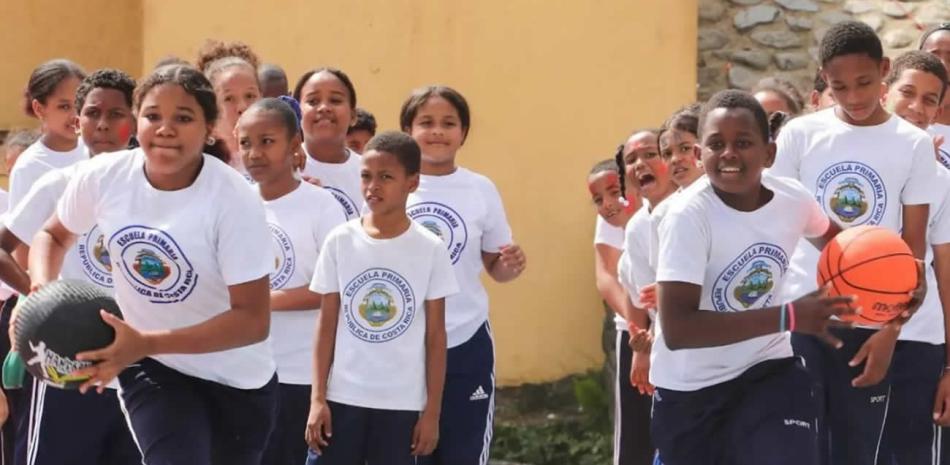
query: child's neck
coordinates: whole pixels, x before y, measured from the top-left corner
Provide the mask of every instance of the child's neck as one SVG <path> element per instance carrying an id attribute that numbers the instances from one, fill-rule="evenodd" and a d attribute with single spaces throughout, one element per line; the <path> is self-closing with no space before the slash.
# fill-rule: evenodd
<path id="1" fill-rule="evenodd" d="M 757 210 L 767 204 L 773 198 L 773 192 L 768 189 L 763 185 L 759 183 L 759 187 L 754 192 L 737 194 L 725 192 L 713 186 L 714 191 L 721 201 L 734 210 L 745 212 L 751 212 Z"/>
<path id="2" fill-rule="evenodd" d="M 159 174 L 151 173 L 148 168 L 149 164 L 147 156 L 145 160 L 144 172 L 147 180 L 151 186 L 158 190 L 165 191 L 174 191 L 183 189 L 192 185 L 196 180 L 202 169 L 204 160 L 203 155 L 199 154 L 193 161 L 176 173 L 166 174 Z"/>
<path id="3" fill-rule="evenodd" d="M 455 165 L 454 160 L 446 163 L 434 163 L 428 162 L 423 159 L 420 169 L 421 174 L 431 176 L 444 176 L 452 174 L 457 170 L 457 166 Z"/>
<path id="4" fill-rule="evenodd" d="M 304 143 L 307 155 L 317 161 L 325 163 L 332 163 L 341 164 L 347 161 L 349 157 L 349 153 L 345 146 L 345 140 L 337 141 L 321 141 L 309 140 Z"/>
<path id="5" fill-rule="evenodd" d="M 944 108 L 940 115 L 934 122 L 935 124 L 950 125 L 950 106 Z"/>
<path id="6" fill-rule="evenodd" d="M 841 106 L 836 106 L 834 111 L 836 116 L 841 120 L 853 126 L 867 127 L 879 125 L 885 123 L 891 117 L 889 112 L 878 102 L 874 111 L 868 118 L 862 121 L 855 121 L 845 112 Z"/>
<path id="7" fill-rule="evenodd" d="M 371 237 L 375 239 L 391 239 L 399 236 L 408 230 L 412 222 L 405 213 L 405 207 L 391 212 L 377 213 L 370 212 L 363 216 L 361 220 L 361 224 L 365 232 Z"/>
<path id="8" fill-rule="evenodd" d="M 670 183 L 663 191 L 655 195 L 652 195 L 646 199 L 649 201 L 649 207 L 648 211 L 652 211 L 653 209 L 676 191 L 678 189 L 674 183 Z"/>
<path id="9" fill-rule="evenodd" d="M 42 138 L 42 143 L 51 150 L 59 152 L 68 152 L 74 150 L 78 145 L 78 139 L 63 138 L 52 133 L 45 133 Z"/>
<path id="10" fill-rule="evenodd" d="M 301 181 L 295 178 L 292 172 L 286 175 L 274 180 L 258 184 L 261 196 L 266 201 L 271 201 L 282 197 L 294 191 L 299 186 Z"/>

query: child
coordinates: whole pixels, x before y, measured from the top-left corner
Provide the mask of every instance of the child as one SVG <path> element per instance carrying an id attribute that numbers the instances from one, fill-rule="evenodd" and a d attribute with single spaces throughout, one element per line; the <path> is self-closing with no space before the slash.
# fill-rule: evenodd
<path id="1" fill-rule="evenodd" d="M 595 274 L 598 291 L 610 309 L 616 312 L 624 309 L 627 296 L 617 277 L 617 265 L 622 251 L 624 228 L 635 209 L 630 207 L 639 205 L 639 201 L 631 202 L 626 199 L 621 187 L 620 171 L 612 158 L 596 163 L 587 177 L 587 185 L 598 214 L 596 221 L 594 241 L 595 253 Z"/>
<path id="2" fill-rule="evenodd" d="M 414 90 L 400 108 L 400 128 L 415 140 L 421 150 L 421 176 L 418 189 L 411 194 L 407 202 L 409 218 L 437 235 L 448 252 L 453 265 L 453 274 L 459 285 L 460 293 L 446 298 L 447 366 L 438 445 L 431 463 L 458 465 L 475 464 L 488 460 L 494 408 L 494 344 L 488 317 L 488 297 L 480 279 L 482 269 L 496 282 L 502 283 L 514 280 L 524 271 L 526 264 L 525 254 L 513 240 L 501 198 L 494 184 L 486 177 L 457 165 L 457 156 L 471 129 L 471 114 L 466 99 L 454 89 L 442 86 L 428 86 Z"/>
<path id="3" fill-rule="evenodd" d="M 356 108 L 356 122 L 348 129 L 346 141 L 347 147 L 351 150 L 359 154 L 363 153 L 363 148 L 370 138 L 372 138 L 376 133 L 377 126 L 375 118 L 373 114 L 361 108 Z"/>
<path id="4" fill-rule="evenodd" d="M 197 68 L 202 71 L 214 87 L 220 115 L 214 130 L 213 137 L 214 141 L 209 140 L 208 145 L 214 147 L 209 152 L 228 162 L 233 167 L 246 177 L 246 172 L 238 155 L 238 146 L 233 132 L 238 119 L 247 108 L 262 96 L 257 74 L 258 57 L 249 46 L 241 42 L 225 43 L 219 41 L 209 40 L 201 47 L 196 64 Z"/>
<path id="5" fill-rule="evenodd" d="M 659 226 L 660 247 L 657 273 L 660 323 L 653 348 L 650 380 L 655 386 L 652 433 L 663 464 L 734 463 L 815 464 L 814 407 L 807 375 L 793 355 L 786 330 L 801 331 L 833 339 L 827 332 L 830 315 L 854 312 L 841 305 L 851 301 L 851 297 L 826 297 L 817 291 L 790 304 L 775 305 L 774 295 L 784 277 L 788 255 L 802 236 L 829 238 L 835 232 L 810 194 L 797 181 L 761 175 L 775 155 L 775 145 L 769 142 L 766 112 L 750 94 L 731 90 L 716 93 L 705 105 L 700 121 L 702 161 L 707 175 L 677 197 Z M 753 293 L 742 290 L 750 279 L 765 279 L 771 285 L 766 292 Z"/>
<path id="6" fill-rule="evenodd" d="M 305 431 L 313 376 L 311 363 L 320 296 L 308 289 L 321 247 L 331 229 L 346 221 L 334 197 L 323 189 L 298 180 L 294 168 L 294 154 L 301 143 L 296 115 L 288 104 L 278 99 L 266 98 L 254 103 L 239 119 L 236 130 L 243 163 L 262 197 L 276 255 L 275 266 L 270 275 L 271 297 L 271 338 L 279 385 L 279 412 L 274 432 L 270 436 L 263 463 L 270 465 L 299 465 L 307 457 L 307 444 L 301 432 Z"/>
<path id="7" fill-rule="evenodd" d="M 803 99 L 797 88 L 790 82 L 784 79 L 777 77 L 769 77 L 760 80 L 752 92 L 757 101 L 760 103 L 769 115 L 779 111 L 783 112 L 793 117 L 800 114 L 804 105 Z"/>
<path id="8" fill-rule="evenodd" d="M 189 66 L 173 65 L 157 69 L 136 89 L 134 105 L 141 148 L 99 156 L 77 169 L 60 200 L 55 214 L 35 237 L 29 266 L 34 290 L 57 278 L 64 255 L 77 236 L 98 224 L 116 271 L 113 275 L 117 304 L 122 308 L 124 321 L 102 311 L 103 320 L 115 330 L 115 342 L 104 348 L 77 354 L 77 359 L 97 362 L 75 374 L 91 378 L 79 388 L 84 393 L 93 387 L 102 392 L 107 383 L 118 376 L 123 409 L 146 464 L 196 463 L 258 464 L 275 419 L 277 386 L 274 363 L 267 338 L 270 318 L 268 276 L 275 263 L 271 254 L 247 253 L 272 244 L 261 202 L 243 178 L 225 164 L 200 152 L 218 117 L 213 88 L 203 74 Z"/>
<path id="9" fill-rule="evenodd" d="M 950 23 L 940 23 L 930 28 L 921 36 L 919 50 L 935 55 L 950 74 Z M 937 114 L 935 122 L 927 129 L 935 138 L 935 143 L 938 147 L 941 162 L 947 167 L 950 160 L 950 150 L 946 147 L 950 140 L 950 99 L 944 99 L 941 111 Z"/>
<path id="10" fill-rule="evenodd" d="M 703 169 L 696 149 L 698 129 L 698 119 L 701 106 L 698 102 L 683 108 L 675 113 L 665 122 L 658 139 L 658 143 L 661 156 L 671 171 L 673 181 L 681 188 L 688 186 L 703 175 Z"/>
<path id="11" fill-rule="evenodd" d="M 304 176 L 318 180 L 322 186 L 330 191 L 341 205 L 348 220 L 359 217 L 364 205 L 359 182 L 360 162 L 358 154 L 346 147 L 346 136 L 348 128 L 354 123 L 356 116 L 356 90 L 350 79 L 343 71 L 332 68 L 320 68 L 305 73 L 296 84 L 293 97 L 300 102 L 303 115 L 302 128 L 304 141 L 301 147 L 306 156 L 306 164 L 303 171 Z"/>
<path id="12" fill-rule="evenodd" d="M 834 99 L 830 89 L 821 74 L 820 68 L 816 73 L 814 80 L 814 85 L 813 89 L 809 95 L 809 108 L 812 113 L 835 105 Z"/>
<path id="13" fill-rule="evenodd" d="M 262 97 L 269 98 L 276 98 L 282 96 L 290 96 L 288 80 L 285 72 L 280 66 L 273 64 L 263 64 L 258 69 L 258 80 L 260 84 Z"/>
<path id="14" fill-rule="evenodd" d="M 950 299 L 940 298 L 947 280 L 936 280 L 935 269 L 944 277 L 950 269 L 950 217 L 947 212 L 947 197 L 950 192 L 950 171 L 936 164 L 937 180 L 930 188 L 934 193 L 928 228 L 928 242 L 933 246 L 927 250 L 926 269 L 926 278 L 929 290 L 919 311 L 902 328 L 891 365 L 891 388 L 889 404 L 878 464 L 930 464 L 939 462 L 941 435 L 934 421 L 942 416 L 946 418 L 944 403 L 946 395 L 937 397 L 938 384 L 950 385 L 950 376 L 945 376 L 947 322 L 950 322 Z M 884 97 L 885 105 L 898 116 L 925 130 L 932 124 L 940 110 L 947 85 L 947 71 L 937 57 L 921 51 L 910 51 L 897 58 L 885 80 L 888 90 Z"/>
<path id="15" fill-rule="evenodd" d="M 417 456 L 431 454 L 439 437 L 439 421 L 446 364 L 445 297 L 459 290 L 443 242 L 424 227 L 406 216 L 406 199 L 419 185 L 420 149 L 408 135 L 390 131 L 372 138 L 361 161 L 361 183 L 369 213 L 332 230 L 319 256 L 311 290 L 322 294 L 322 305 L 317 332 L 314 382 L 306 438 L 313 450 L 308 454 L 307 464 L 414 464 Z"/>
<path id="16" fill-rule="evenodd" d="M 23 129 L 9 132 L 3 143 L 4 151 L 4 162 L 6 173 L 11 174 L 19 157 L 25 150 L 39 139 L 40 133 L 33 130 Z"/>
<path id="17" fill-rule="evenodd" d="M 55 389 L 29 378 L 27 391 L 33 404 L 41 407 L 30 410 L 29 424 L 34 426 L 27 433 L 28 452 L 19 458 L 33 464 L 60 464 L 116 460 L 118 464 L 140 462 L 142 457 L 132 440 L 113 385 L 101 396 L 83 396 L 78 391 Z M 79 127 L 83 145 L 90 158 L 102 153 L 125 149 L 133 132 L 132 99 L 135 82 L 125 73 L 112 69 L 101 69 L 86 77 L 77 89 L 75 107 L 79 115 Z M 4 276 L 25 277 L 23 271 L 8 259 L 7 253 L 19 244 L 31 245 L 35 235 L 56 209 L 56 204 L 76 170 L 86 162 L 82 162 L 62 169 L 50 171 L 38 180 L 19 204 L 6 218 L 0 232 L 1 255 L 0 272 Z M 63 261 L 60 278 L 87 281 L 111 291 L 113 287 L 110 254 L 103 247 L 103 236 L 97 227 L 93 226 L 79 237 L 79 243 L 69 249 Z M 30 287 L 28 279 L 4 280 L 22 292 Z M 71 418 L 86 418 L 83 428 L 71 428 Z"/>
<path id="18" fill-rule="evenodd" d="M 880 104 L 881 84 L 890 64 L 883 54 L 881 42 L 870 27 L 861 22 L 847 21 L 832 26 L 822 39 L 819 50 L 823 78 L 829 84 L 838 106 L 791 120 L 778 136 L 778 152 L 771 174 L 799 179 L 816 198 L 828 216 L 843 229 L 864 224 L 879 225 L 900 233 L 917 258 L 925 256 L 927 221 L 935 173 L 933 145 L 927 134 L 898 117 L 890 115 Z M 863 327 L 835 331 L 836 336 L 844 341 L 843 349 L 835 350 L 816 338 L 805 335 L 793 335 L 796 354 L 803 357 L 824 405 L 819 407 L 819 430 L 823 459 L 835 463 L 873 464 L 878 453 L 881 433 L 887 411 L 890 382 L 886 376 L 901 322 L 895 321 L 878 328 Z M 818 250 L 802 242 L 793 257 L 783 293 L 786 299 L 794 299 L 815 290 Z M 837 201 L 845 196 L 863 199 L 857 206 Z M 828 459 L 828 437 L 834 440 Z"/>

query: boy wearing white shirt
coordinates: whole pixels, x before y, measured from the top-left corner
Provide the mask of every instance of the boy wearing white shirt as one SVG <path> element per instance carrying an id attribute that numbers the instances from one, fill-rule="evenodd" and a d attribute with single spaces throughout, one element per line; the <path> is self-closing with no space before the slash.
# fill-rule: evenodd
<path id="1" fill-rule="evenodd" d="M 807 332 L 837 342 L 827 331 L 830 325 L 847 325 L 829 320 L 831 316 L 855 312 L 842 305 L 851 301 L 851 297 L 827 297 L 817 291 L 790 304 L 777 305 L 775 296 L 785 276 L 790 252 L 801 237 L 816 237 L 819 245 L 837 232 L 805 189 L 797 181 L 761 175 L 775 155 L 775 145 L 769 142 L 767 114 L 751 95 L 740 91 L 721 91 L 707 102 L 700 120 L 702 159 L 707 175 L 677 197 L 659 226 L 660 243 L 657 272 L 659 329 L 653 349 L 650 380 L 656 387 L 652 428 L 660 459 L 666 465 L 705 463 L 746 463 L 793 464 L 814 463 L 817 455 L 814 427 L 815 408 L 808 377 L 793 355 L 787 331 Z"/>
<path id="2" fill-rule="evenodd" d="M 900 233 L 918 259 L 925 256 L 927 222 L 936 165 L 932 140 L 925 132 L 885 110 L 880 103 L 880 85 L 889 68 L 880 40 L 869 26 L 859 22 L 847 21 L 832 26 L 822 39 L 819 50 L 823 76 L 832 90 L 837 106 L 792 120 L 781 131 L 777 139 L 778 153 L 770 174 L 798 179 L 813 194 L 828 216 L 842 228 L 864 225 L 878 225 Z M 870 465 L 876 461 L 887 408 L 890 383 L 887 377 L 888 367 L 900 329 L 900 320 L 877 328 L 855 328 L 835 332 L 846 344 L 841 350 L 833 350 L 815 338 L 799 335 L 793 337 L 796 354 L 803 356 L 824 405 L 819 411 L 819 438 L 825 463 L 850 463 Z M 816 273 L 819 251 L 801 241 L 791 261 L 790 272 L 782 293 L 787 300 L 802 296 L 816 288 Z M 837 201 L 845 196 L 863 199 L 857 207 Z"/>
<path id="3" fill-rule="evenodd" d="M 430 455 L 437 443 L 446 362 L 445 297 L 459 291 L 443 241 L 405 215 L 407 196 L 419 186 L 420 148 L 409 136 L 392 131 L 375 136 L 367 145 L 361 168 L 362 189 L 369 213 L 334 229 L 327 238 L 318 260 L 311 290 L 323 295 L 314 360 L 315 376 L 306 436 L 311 449 L 307 464 L 413 464 L 416 456 Z"/>

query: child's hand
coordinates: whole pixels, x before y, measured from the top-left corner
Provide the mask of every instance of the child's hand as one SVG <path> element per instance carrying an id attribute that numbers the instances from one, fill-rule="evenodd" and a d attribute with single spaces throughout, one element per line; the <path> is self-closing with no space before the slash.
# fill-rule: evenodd
<path id="1" fill-rule="evenodd" d="M 84 394 L 91 388 L 95 388 L 101 395 L 104 391 L 107 384 L 117 377 L 119 373 L 131 364 L 144 358 L 150 354 L 150 345 L 148 339 L 140 332 L 118 317 L 104 310 L 100 310 L 100 316 L 105 323 L 114 329 L 115 337 L 112 343 L 104 348 L 79 353 L 75 356 L 77 360 L 95 362 L 94 365 L 78 370 L 73 374 L 80 376 L 86 376 L 90 378 L 80 386 L 79 391 Z"/>
<path id="2" fill-rule="evenodd" d="M 921 306 L 928 290 L 926 281 L 925 270 L 925 264 L 922 260 L 916 259 L 918 286 L 909 294 L 910 298 L 907 304 L 907 308 L 902 312 L 900 316 L 893 321 L 893 323 L 902 326 L 906 323 Z"/>
<path id="3" fill-rule="evenodd" d="M 938 385 L 933 408 L 933 420 L 935 424 L 944 427 L 950 426 L 950 372 L 945 369 Z"/>
<path id="4" fill-rule="evenodd" d="M 435 449 L 438 442 L 439 434 L 439 415 L 430 413 L 429 411 L 423 411 L 413 430 L 412 443 L 412 456 L 420 456 L 431 455 Z"/>
<path id="5" fill-rule="evenodd" d="M 945 139 L 943 135 L 935 135 L 933 138 L 933 142 L 938 162 L 940 159 L 940 154 L 939 150 L 943 143 L 944 143 Z"/>
<path id="6" fill-rule="evenodd" d="M 630 378 L 631 385 L 637 388 L 641 395 L 652 395 L 656 389 L 649 383 L 650 357 L 650 351 L 644 352 L 634 352 L 632 360 Z"/>
<path id="7" fill-rule="evenodd" d="M 634 352 L 644 352 L 649 353 L 652 347 L 653 341 L 653 337 L 648 330 L 638 328 L 634 325 L 630 325 L 629 330 L 630 334 L 629 345 Z"/>
<path id="8" fill-rule="evenodd" d="M 847 305 L 856 300 L 854 296 L 843 296 L 831 297 L 827 296 L 828 285 L 810 293 L 798 299 L 793 302 L 794 310 L 788 309 L 794 311 L 795 331 L 816 336 L 836 348 L 840 348 L 843 344 L 840 340 L 831 335 L 828 328 L 835 327 L 843 327 L 848 328 L 853 326 L 852 322 L 831 319 L 832 316 L 852 315 L 859 313 L 861 309 L 852 309 Z M 793 318 L 789 315 L 789 321 Z"/>
<path id="9" fill-rule="evenodd" d="M 306 182 L 318 187 L 323 187 L 321 181 L 317 178 L 312 177 L 305 175 L 301 175 L 301 179 Z"/>
<path id="10" fill-rule="evenodd" d="M 656 283 L 652 283 L 645 286 L 640 290 L 639 299 L 645 308 L 657 308 L 656 287 Z"/>
<path id="11" fill-rule="evenodd" d="M 326 401 L 312 401 L 308 418 L 305 434 L 305 439 L 308 445 L 318 454 L 322 453 L 322 448 L 328 446 L 328 442 L 332 435 L 332 426 L 330 409 Z"/>
<path id="12" fill-rule="evenodd" d="M 865 366 L 863 372 L 851 381 L 853 387 L 866 387 L 875 385 L 881 382 L 888 371 L 899 334 L 899 326 L 890 324 L 884 326 L 867 340 L 858 351 L 854 358 L 849 362 L 849 366 L 856 367 L 863 362 Z"/>
<path id="13" fill-rule="evenodd" d="M 499 264 L 510 271 L 515 276 L 520 275 L 526 267 L 526 257 L 520 246 L 516 244 L 510 244 L 501 248 L 500 251 Z"/>

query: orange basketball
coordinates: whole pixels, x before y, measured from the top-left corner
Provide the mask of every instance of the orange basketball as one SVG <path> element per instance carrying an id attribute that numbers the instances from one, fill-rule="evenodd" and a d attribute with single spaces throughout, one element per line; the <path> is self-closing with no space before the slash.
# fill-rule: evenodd
<path id="1" fill-rule="evenodd" d="M 829 294 L 833 296 L 842 295 L 856 295 L 858 300 L 852 305 L 861 308 L 861 314 L 845 318 L 858 324 L 877 325 L 889 322 L 905 310 L 910 299 L 908 294 L 917 287 L 917 273 L 916 262 L 910 248 L 899 235 L 890 230 L 876 226 L 858 226 L 841 232 L 823 248 L 818 265 L 818 285 L 822 286 L 830 282 Z"/>

